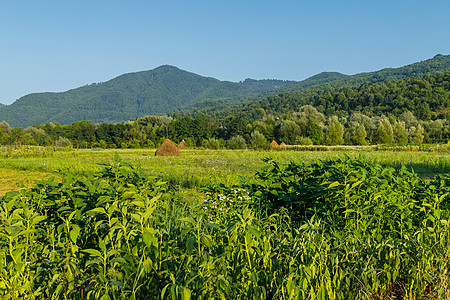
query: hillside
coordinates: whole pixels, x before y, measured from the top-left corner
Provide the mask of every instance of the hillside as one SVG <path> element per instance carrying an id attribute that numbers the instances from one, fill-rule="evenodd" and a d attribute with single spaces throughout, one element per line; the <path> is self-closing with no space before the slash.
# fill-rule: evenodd
<path id="1" fill-rule="evenodd" d="M 90 120 L 95 123 L 104 122 L 119 122 L 146 115 L 170 112 L 182 108 L 189 108 L 195 103 L 211 99 L 233 99 L 241 97 L 253 97 L 263 89 L 272 89 L 289 82 L 264 80 L 260 85 L 255 79 L 251 84 L 222 81 L 181 70 L 175 67 L 165 65 L 149 71 L 125 74 L 103 83 L 93 84 L 60 93 L 38 93 L 26 95 L 10 105 L 0 108 L 0 120 L 4 120 L 14 127 L 25 127 L 29 125 L 56 122 L 62 124 L 68 124 L 80 120 Z"/>
<path id="2" fill-rule="evenodd" d="M 439 72 L 446 72 L 450 71 L 450 55 L 443 55 L 439 54 L 430 59 L 405 66 L 397 68 L 386 68 L 378 71 L 372 72 L 361 73 L 353 75 L 346 75 L 334 72 L 324 72 L 302 81 L 291 84 L 277 89 L 277 92 L 289 92 L 301 90 L 310 87 L 319 85 L 323 88 L 332 88 L 359 85 L 366 82 L 376 83 L 391 79 L 401 79 L 414 76 L 414 77 L 418 77 Z"/>
<path id="3" fill-rule="evenodd" d="M 243 81 L 239 83 L 246 87 L 262 92 L 264 91 L 277 89 L 283 86 L 285 86 L 291 84 L 296 83 L 296 81 L 278 80 L 270 79 L 256 80 L 247 78 Z"/>
<path id="4" fill-rule="evenodd" d="M 219 119 L 224 119 L 229 116 L 239 117 L 246 120 L 251 119 L 259 119 L 265 114 L 270 114 L 275 116 L 288 115 L 298 111 L 301 106 L 310 105 L 316 108 L 326 116 L 336 115 L 341 116 L 347 116 L 357 112 L 370 116 L 393 115 L 399 117 L 404 111 L 410 111 L 421 120 L 440 119 L 450 119 L 450 72 L 440 72 L 434 74 L 417 77 L 409 77 L 401 79 L 392 79 L 374 83 L 367 82 L 359 85 L 336 88 L 322 89 L 315 87 L 293 92 L 288 92 L 270 96 L 258 101 L 254 101 L 239 105 L 229 106 L 223 106 L 219 108 L 200 111 L 204 114 L 213 116 Z"/>
<path id="5" fill-rule="evenodd" d="M 23 127 L 52 122 L 67 124 L 81 120 L 89 120 L 95 123 L 108 122 L 120 122 L 147 115 L 180 111 L 199 110 L 208 113 L 239 111 L 243 105 L 248 109 L 260 106 L 256 103 L 268 99 L 273 102 L 272 96 L 290 99 L 282 95 L 291 92 L 306 91 L 294 96 L 296 100 L 290 103 L 304 103 L 309 95 L 318 94 L 338 88 L 359 86 L 367 82 L 375 83 L 390 79 L 398 79 L 450 71 L 450 55 L 437 55 L 431 59 L 398 68 L 389 68 L 374 72 L 349 75 L 333 72 L 324 72 L 298 82 L 279 80 L 259 80 L 247 79 L 238 83 L 222 81 L 209 77 L 205 77 L 170 66 L 166 65 L 152 70 L 125 74 L 103 83 L 93 84 L 59 93 L 38 93 L 26 95 L 10 105 L 0 106 L 0 121 L 4 120 L 14 127 Z"/>

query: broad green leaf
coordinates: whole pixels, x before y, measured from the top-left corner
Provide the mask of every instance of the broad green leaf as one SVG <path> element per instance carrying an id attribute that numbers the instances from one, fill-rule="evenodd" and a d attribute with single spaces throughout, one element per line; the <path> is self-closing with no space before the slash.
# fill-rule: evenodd
<path id="1" fill-rule="evenodd" d="M 337 181 L 333 182 L 328 186 L 328 188 L 332 188 L 340 185 L 341 184 Z"/>
<path id="2" fill-rule="evenodd" d="M 186 246 L 188 254 L 191 254 L 195 246 L 195 243 L 196 241 L 194 236 L 190 236 L 186 241 Z"/>
<path id="3" fill-rule="evenodd" d="M 75 243 L 76 243 L 78 237 L 80 232 L 80 227 L 78 225 L 74 224 L 72 224 L 72 229 L 69 233 L 70 238 L 74 244 Z"/>
<path id="4" fill-rule="evenodd" d="M 99 246 L 102 252 L 106 252 L 106 245 L 104 240 L 100 238 L 99 239 Z"/>
<path id="5" fill-rule="evenodd" d="M 213 245 L 213 241 L 211 235 L 202 235 L 201 237 L 201 241 L 205 246 L 210 247 Z"/>
<path id="6" fill-rule="evenodd" d="M 167 289 L 170 285 L 170 283 L 165 286 L 164 287 L 161 292 L 161 300 L 167 299 L 165 297 L 165 295 Z"/>
<path id="7" fill-rule="evenodd" d="M 261 234 L 258 229 L 255 226 L 249 225 L 247 227 L 248 232 L 252 234 L 255 237 L 259 239 L 261 235 Z"/>
<path id="8" fill-rule="evenodd" d="M 195 220 L 191 217 L 182 217 L 184 218 L 180 218 L 177 220 L 187 222 L 192 224 L 195 225 L 196 225 L 196 224 Z"/>
<path id="9" fill-rule="evenodd" d="M 157 237 L 155 237 L 154 233 L 150 232 L 146 231 L 148 232 L 144 232 L 142 236 L 143 238 L 143 240 L 147 247 L 155 246 L 156 248 L 158 245 L 158 241 Z"/>
<path id="10" fill-rule="evenodd" d="M 32 219 L 32 224 L 37 224 L 42 221 L 48 218 L 45 216 L 37 216 Z"/>
<path id="11" fill-rule="evenodd" d="M 96 257 L 102 258 L 102 254 L 99 251 L 95 249 L 85 249 L 80 251 L 88 253 Z"/>
<path id="12" fill-rule="evenodd" d="M 100 299 L 101 300 L 110 300 L 110 298 L 108 294 L 104 294 Z"/>
<path id="13" fill-rule="evenodd" d="M 97 207 L 89 211 L 88 212 L 88 213 L 93 212 L 101 213 L 102 214 L 106 214 L 106 210 L 102 207 Z"/>
<path id="14" fill-rule="evenodd" d="M 182 300 L 190 300 L 191 298 L 191 293 L 192 293 L 190 289 L 186 287 L 183 287 L 183 291 Z"/>

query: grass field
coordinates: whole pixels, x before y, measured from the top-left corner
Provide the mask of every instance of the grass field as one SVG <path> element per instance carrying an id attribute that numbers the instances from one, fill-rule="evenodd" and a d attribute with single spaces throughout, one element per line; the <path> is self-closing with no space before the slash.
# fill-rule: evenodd
<path id="1" fill-rule="evenodd" d="M 403 165 L 425 177 L 432 177 L 437 174 L 450 172 L 450 154 L 446 152 L 416 152 L 406 151 L 402 152 L 386 151 L 309 151 L 262 151 L 244 150 L 240 151 L 224 150 L 183 150 L 180 157 L 154 157 L 154 149 L 76 150 L 56 150 L 41 148 L 25 148 L 20 151 L 8 152 L 4 148 L 0 153 L 0 194 L 16 189 L 22 185 L 31 186 L 35 181 L 55 175 L 60 178 L 65 171 L 81 174 L 102 170 L 100 164 L 112 161 L 116 152 L 125 161 L 141 166 L 147 175 L 156 176 L 183 190 L 190 190 L 221 183 L 228 185 L 238 184 L 250 180 L 257 170 L 265 165 L 262 159 L 268 157 L 284 163 L 292 161 L 311 161 L 331 159 L 345 155 L 352 157 L 362 155 L 381 164 L 396 167 Z"/>
<path id="2" fill-rule="evenodd" d="M 0 168 L 0 195 L 4 195 L 7 191 L 17 190 L 23 187 L 29 187 L 34 185 L 36 180 L 48 179 L 49 178 L 55 176 L 55 174 L 33 171 L 9 169 Z M 57 174 L 56 177 L 60 177 Z"/>

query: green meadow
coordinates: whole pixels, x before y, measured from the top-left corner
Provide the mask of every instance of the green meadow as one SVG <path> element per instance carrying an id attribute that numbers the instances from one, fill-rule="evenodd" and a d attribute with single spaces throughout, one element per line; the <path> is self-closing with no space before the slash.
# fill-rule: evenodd
<path id="1" fill-rule="evenodd" d="M 362 155 L 381 164 L 398 168 L 402 165 L 424 177 L 430 177 L 450 171 L 450 156 L 448 151 L 396 151 L 352 150 L 353 146 L 347 151 L 269 151 L 243 150 L 182 150 L 181 156 L 164 157 L 166 156 L 154 156 L 155 149 L 118 149 L 106 150 L 102 149 L 86 150 L 69 149 L 49 147 L 25 147 L 19 150 L 11 150 L 5 147 L 0 151 L 0 168 L 6 171 L 1 175 L 4 179 L 8 178 L 7 170 L 35 172 L 31 177 L 39 181 L 41 173 L 45 178 L 52 174 L 59 178 L 66 172 L 77 174 L 82 174 L 101 170 L 101 164 L 113 161 L 116 152 L 125 161 L 140 166 L 145 173 L 151 176 L 156 176 L 169 183 L 178 189 L 185 190 L 196 190 L 209 185 L 222 183 L 228 185 L 236 185 L 252 179 L 256 170 L 264 166 L 263 158 L 270 158 L 285 163 L 292 161 L 314 161 L 331 159 L 344 156 L 355 157 Z M 17 176 L 12 173 L 10 178 L 20 182 L 21 176 Z M 31 179 L 27 178 L 27 184 L 34 183 Z"/>

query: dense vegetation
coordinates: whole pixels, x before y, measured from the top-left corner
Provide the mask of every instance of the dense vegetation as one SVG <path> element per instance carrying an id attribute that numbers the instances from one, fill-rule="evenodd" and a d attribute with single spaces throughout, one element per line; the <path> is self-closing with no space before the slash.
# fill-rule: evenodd
<path id="1" fill-rule="evenodd" d="M 367 82 L 351 87 L 332 88 L 324 89 L 320 87 L 270 96 L 261 100 L 219 110 L 209 110 L 204 112 L 221 117 L 232 115 L 243 116 L 248 115 L 257 117 L 262 111 L 274 115 L 285 114 L 294 112 L 302 105 L 312 105 L 327 116 L 335 115 L 347 116 L 358 111 L 369 116 L 377 116 L 391 114 L 398 116 L 406 110 L 413 112 L 419 119 L 426 120 L 440 118 L 448 118 L 450 113 L 449 109 L 450 103 L 450 73 L 439 73 L 420 77 L 410 77 L 399 80 L 389 80 L 378 83 Z"/>
<path id="2" fill-rule="evenodd" d="M 257 148 L 266 148 L 272 140 L 290 145 L 349 145 L 398 144 L 447 143 L 450 138 L 450 73 L 439 73 L 418 78 L 414 77 L 398 80 L 392 80 L 374 84 L 366 83 L 354 88 L 349 87 L 313 93 L 311 89 L 303 91 L 270 96 L 263 100 L 238 107 L 230 107 L 219 112 L 207 112 L 210 117 L 200 113 L 195 114 L 179 113 L 171 115 L 152 115 L 121 123 L 107 123 L 95 124 L 90 121 L 78 121 L 68 125 L 49 123 L 37 126 L 11 128 L 7 122 L 0 122 L 0 145 L 51 145 L 64 146 L 110 148 L 129 148 L 156 147 L 167 137 L 178 143 L 184 140 L 188 146 L 202 147 L 214 149 L 226 147 L 230 149 Z"/>
<path id="3" fill-rule="evenodd" d="M 0 291 L 4 299 L 28 298 L 113 299 L 153 299 L 157 298 L 188 299 L 211 298 L 234 299 L 292 299 L 341 299 L 398 297 L 409 298 L 444 298 L 449 292 L 449 249 L 450 187 L 448 174 L 427 181 L 403 168 L 384 167 L 364 158 L 341 158 L 336 160 L 284 164 L 267 159 L 267 166 L 257 172 L 255 180 L 247 184 L 232 187 L 221 184 L 205 190 L 205 201 L 190 201 L 154 177 L 148 177 L 139 169 L 117 158 L 98 173 L 84 176 L 66 174 L 60 183 L 49 180 L 38 183 L 35 187 L 9 193 L 0 199 Z"/>
<path id="4" fill-rule="evenodd" d="M 268 99 L 269 103 L 274 101 L 283 103 L 284 92 L 307 90 L 305 94 L 286 96 L 295 99 L 294 103 L 312 104 L 310 96 L 337 88 L 348 87 L 354 88 L 366 83 L 374 83 L 386 80 L 401 79 L 413 76 L 418 77 L 431 74 L 450 71 L 450 56 L 438 55 L 429 60 L 394 69 L 385 69 L 377 72 L 357 74 L 351 76 L 330 72 L 318 74 L 300 82 L 277 80 L 254 80 L 250 79 L 237 83 L 223 81 L 190 73 L 171 66 L 162 66 L 153 70 L 126 74 L 103 83 L 89 85 L 60 93 L 37 93 L 24 96 L 12 104 L 0 107 L 0 121 L 6 121 L 13 127 L 24 127 L 54 122 L 64 125 L 83 120 L 89 120 L 95 123 L 106 122 L 110 123 L 121 122 L 151 114 L 170 113 L 189 110 L 193 113 L 197 110 L 209 109 L 207 114 L 235 105 L 251 102 L 256 103 L 257 113 L 261 108 L 266 109 L 266 105 L 255 101 L 264 99 L 268 96 L 282 94 L 280 98 Z M 331 113 L 335 110 L 357 109 L 344 107 L 323 107 Z M 374 106 L 378 105 L 376 97 Z M 254 109 L 253 105 L 246 109 Z M 380 111 L 374 111 L 377 115 Z"/>
<path id="5" fill-rule="evenodd" d="M 379 115 L 391 113 L 398 116 L 406 110 L 412 111 L 419 119 L 428 120 L 431 118 L 446 117 L 450 116 L 450 73 L 441 73 L 439 74 L 429 75 L 419 78 L 415 77 L 411 77 L 401 80 L 391 80 L 373 84 L 367 83 L 354 87 L 342 88 L 321 92 L 294 92 L 271 97 L 259 102 L 260 107 L 272 113 L 286 113 L 292 111 L 297 107 L 308 104 L 314 106 L 327 115 L 348 115 L 355 112 L 360 112 L 369 115 Z"/>
<path id="6" fill-rule="evenodd" d="M 437 55 L 430 59 L 398 68 L 388 68 L 373 72 L 369 72 L 352 75 L 346 75 L 334 72 L 323 72 L 306 80 L 283 87 L 278 92 L 288 92 L 297 91 L 315 85 L 321 85 L 322 89 L 327 87 L 330 88 L 337 88 L 347 86 L 358 86 L 366 82 L 375 83 L 387 80 L 408 78 L 409 77 L 420 77 L 440 72 L 446 72 L 450 71 L 450 62 L 449 55 Z"/>
<path id="7" fill-rule="evenodd" d="M 41 172 L 46 179 L 0 196 L 0 297 L 4 299 L 207 299 L 406 299 L 443 299 L 449 296 L 450 164 L 447 154 L 450 146 L 450 72 L 435 73 L 447 66 L 448 56 L 437 56 L 431 60 L 402 68 L 350 76 L 334 73 L 322 73 L 302 83 L 302 91 L 287 81 L 248 79 L 236 85 L 202 77 L 167 66 L 152 71 L 125 75 L 110 82 L 78 89 L 74 95 L 94 101 L 78 107 L 74 98 L 74 109 L 98 105 L 90 96 L 107 87 L 104 108 L 112 101 L 111 111 L 119 111 L 124 99 L 117 86 L 137 92 L 145 81 L 151 82 L 157 95 L 174 93 L 177 100 L 187 99 L 173 87 L 188 75 L 182 90 L 190 87 L 187 102 L 169 103 L 201 108 L 210 107 L 206 110 L 144 116 L 120 123 L 76 121 L 66 126 L 53 122 L 22 128 L 0 123 L 0 170 L 6 172 L 23 170 Z M 153 157 L 153 151 L 126 148 L 155 148 L 167 137 L 178 143 L 183 140 L 188 147 L 241 149 L 251 148 L 257 151 L 224 151 L 184 150 L 181 157 Z M 340 149 L 345 147 L 313 146 L 384 144 L 388 146 L 353 147 L 373 160 L 347 151 L 348 157 L 332 151 L 320 153 L 285 151 L 263 152 L 259 149 Z M 404 153 L 361 151 L 398 145 L 411 145 L 397 148 L 416 150 L 424 143 L 440 143 L 419 148 L 445 152 L 433 153 Z M 122 148 L 113 161 L 108 150 L 74 150 L 73 148 Z M 159 78 L 167 75 L 175 81 L 166 87 Z M 269 147 L 271 140 L 295 146 Z M 260 158 L 263 153 L 274 157 L 264 159 L 265 166 L 254 173 L 263 163 Z M 266 91 L 266 97 L 251 101 L 255 94 Z M 276 86 L 287 92 L 270 96 Z M 230 101 L 242 103 L 231 107 Z M 142 109 L 148 104 L 138 101 Z"/>

